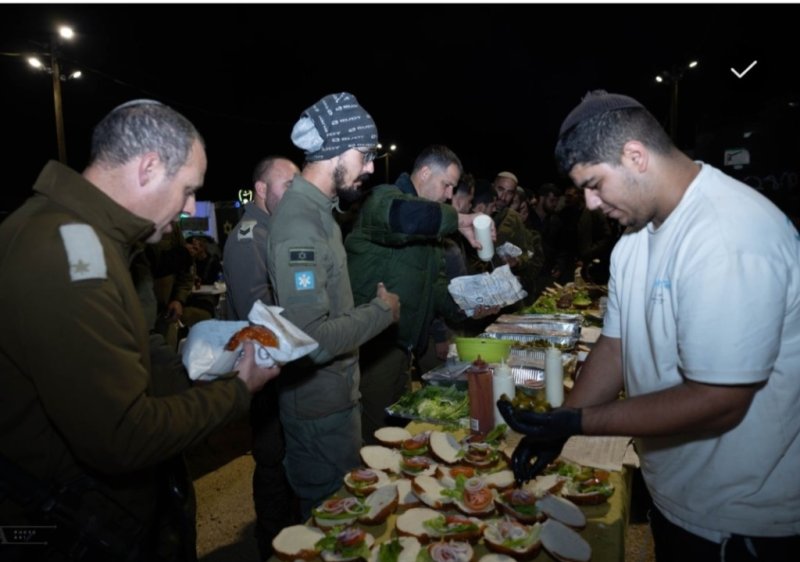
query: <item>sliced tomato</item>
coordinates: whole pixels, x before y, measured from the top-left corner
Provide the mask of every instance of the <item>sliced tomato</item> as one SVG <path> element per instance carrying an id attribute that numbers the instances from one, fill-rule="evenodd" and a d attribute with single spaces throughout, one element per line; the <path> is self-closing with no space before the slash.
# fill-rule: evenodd
<path id="1" fill-rule="evenodd" d="M 464 491 L 463 502 L 471 511 L 484 511 L 489 505 L 493 503 L 493 494 L 490 488 L 485 487 L 473 492 L 468 491 Z"/>
<path id="2" fill-rule="evenodd" d="M 475 474 L 475 470 L 473 467 L 465 466 L 455 466 L 450 468 L 450 476 L 455 479 L 459 475 L 463 475 L 467 478 L 472 478 Z"/>

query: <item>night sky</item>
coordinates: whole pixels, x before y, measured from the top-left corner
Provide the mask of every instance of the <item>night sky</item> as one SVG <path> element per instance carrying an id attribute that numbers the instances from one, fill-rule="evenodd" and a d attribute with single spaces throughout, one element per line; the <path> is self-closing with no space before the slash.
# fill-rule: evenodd
<path id="1" fill-rule="evenodd" d="M 72 25 L 78 37 L 62 47 L 61 61 L 65 71 L 81 68 L 83 78 L 62 83 L 68 164 L 79 171 L 86 165 L 91 127 L 115 105 L 133 98 L 153 97 L 176 108 L 192 120 L 206 139 L 210 166 L 199 199 L 232 200 L 239 188 L 249 187 L 253 165 L 266 154 L 282 153 L 300 163 L 303 154 L 289 142 L 290 130 L 302 111 L 326 93 L 351 91 L 376 120 L 382 141 L 400 146 L 390 161 L 390 176 L 409 169 L 417 153 L 428 144 L 443 143 L 456 150 L 468 172 L 490 180 L 500 169 L 515 171 L 526 188 L 557 179 L 552 154 L 559 123 L 587 90 L 602 88 L 637 97 L 665 124 L 669 114 L 670 88 L 653 80 L 658 72 L 697 59 L 700 66 L 685 73 L 679 85 L 678 145 L 690 151 L 698 145 L 716 146 L 712 133 L 770 119 L 773 124 L 770 138 L 798 163 L 796 117 L 800 86 L 797 5 L 596 4 L 460 5 L 449 4 L 243 5 L 186 4 L 88 5 L 0 5 L 0 103 L 4 177 L 0 211 L 12 210 L 26 198 L 41 167 L 57 153 L 51 78 L 30 68 L 16 53 L 43 52 L 58 21 Z M 740 80 L 729 69 L 743 70 L 756 59 L 758 63 Z M 382 183 L 386 171 L 380 161 L 372 179 Z"/>

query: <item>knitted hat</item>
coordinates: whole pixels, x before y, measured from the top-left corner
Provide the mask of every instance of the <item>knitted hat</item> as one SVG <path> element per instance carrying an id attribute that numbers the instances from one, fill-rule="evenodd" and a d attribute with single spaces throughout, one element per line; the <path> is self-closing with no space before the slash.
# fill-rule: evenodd
<path id="1" fill-rule="evenodd" d="M 376 147 L 378 140 L 378 132 L 372 117 L 359 105 L 354 95 L 346 92 L 327 95 L 304 111 L 292 130 L 291 138 L 294 144 L 305 151 L 306 161 L 317 161 L 330 159 L 352 148 L 361 147 Z"/>
<path id="2" fill-rule="evenodd" d="M 579 123 L 596 115 L 610 111 L 614 111 L 631 108 L 644 108 L 643 105 L 631 97 L 619 94 L 613 94 L 603 90 L 596 90 L 588 92 L 583 98 L 581 102 L 570 112 L 561 125 L 559 132 L 559 137 L 563 136 L 566 132 Z"/>

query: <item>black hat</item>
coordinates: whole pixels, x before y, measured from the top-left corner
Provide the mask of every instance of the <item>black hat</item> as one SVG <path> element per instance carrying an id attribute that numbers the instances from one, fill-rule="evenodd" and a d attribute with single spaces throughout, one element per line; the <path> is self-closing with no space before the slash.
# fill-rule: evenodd
<path id="1" fill-rule="evenodd" d="M 602 113 L 624 109 L 635 108 L 644 108 L 644 106 L 636 100 L 626 95 L 608 93 L 606 90 L 596 90 L 588 92 L 583 98 L 581 102 L 568 114 L 561 126 L 559 132 L 559 137 L 563 136 L 566 132 L 579 123 L 596 115 Z"/>
<path id="2" fill-rule="evenodd" d="M 326 96 L 304 111 L 297 123 L 293 127 L 291 138 L 294 144 L 305 151 L 306 161 L 317 161 L 330 159 L 352 148 L 361 147 L 375 147 L 378 142 L 377 128 L 372 118 L 359 104 L 354 96 L 346 91 Z"/>

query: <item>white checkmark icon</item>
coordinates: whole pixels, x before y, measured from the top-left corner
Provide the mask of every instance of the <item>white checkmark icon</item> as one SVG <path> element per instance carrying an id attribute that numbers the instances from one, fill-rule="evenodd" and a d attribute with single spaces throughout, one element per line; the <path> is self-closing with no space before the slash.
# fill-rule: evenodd
<path id="1" fill-rule="evenodd" d="M 733 68 L 729 69 L 740 79 L 747 73 L 757 64 L 757 60 L 754 60 L 747 68 L 740 73 L 738 72 Z"/>

